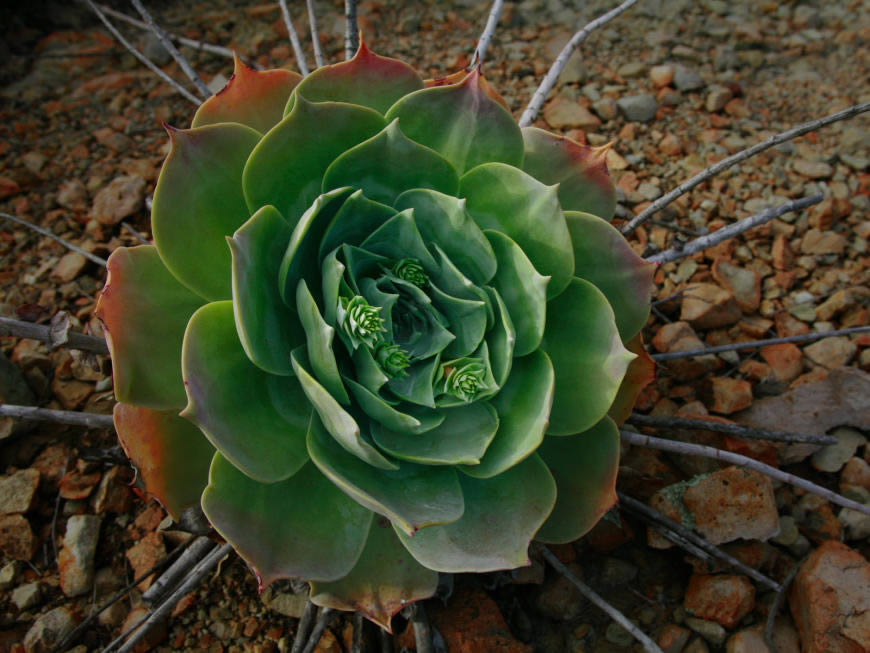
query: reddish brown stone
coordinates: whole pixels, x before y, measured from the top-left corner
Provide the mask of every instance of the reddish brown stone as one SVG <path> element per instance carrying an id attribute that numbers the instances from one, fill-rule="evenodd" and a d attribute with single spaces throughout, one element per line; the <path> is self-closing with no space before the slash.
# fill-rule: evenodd
<path id="1" fill-rule="evenodd" d="M 684 599 L 684 608 L 692 615 L 702 619 L 714 621 L 727 628 L 733 628 L 753 609 L 755 600 L 755 589 L 751 582 L 744 576 L 729 574 L 714 575 L 694 574 L 691 578 Z"/>
<path id="2" fill-rule="evenodd" d="M 709 377 L 703 381 L 700 391 L 701 397 L 710 411 L 721 414 L 731 414 L 749 407 L 753 401 L 751 384 L 746 380 L 727 377 Z"/>
<path id="3" fill-rule="evenodd" d="M 761 348 L 760 353 L 762 357 L 770 366 L 778 379 L 784 383 L 789 383 L 798 377 L 803 370 L 803 355 L 799 347 L 792 343 L 779 344 L 771 345 Z"/>
<path id="4" fill-rule="evenodd" d="M 87 498 L 92 492 L 94 488 L 99 482 L 102 474 L 99 470 L 88 473 L 84 473 L 77 469 L 69 472 L 60 480 L 60 494 L 62 498 L 70 500 L 82 500 Z"/>
<path id="5" fill-rule="evenodd" d="M 0 515 L 0 551 L 12 558 L 24 561 L 28 561 L 35 555 L 37 547 L 37 539 L 34 534 L 27 519 L 20 514 Z"/>
<path id="6" fill-rule="evenodd" d="M 782 233 L 774 238 L 771 251 L 773 266 L 778 270 L 789 270 L 794 264 L 794 256 L 788 244 L 787 238 Z"/>
<path id="7" fill-rule="evenodd" d="M 668 624 L 663 628 L 656 641 L 657 645 L 662 649 L 663 653 L 680 653 L 683 649 L 691 635 L 691 631 L 686 628 L 673 624 Z"/>
<path id="8" fill-rule="evenodd" d="M 132 493 L 128 485 L 130 472 L 127 467 L 115 466 L 104 474 L 97 489 L 92 495 L 91 500 L 94 511 L 98 514 L 105 512 L 125 513 L 130 509 L 132 502 Z"/>
<path id="9" fill-rule="evenodd" d="M 153 532 L 148 533 L 126 552 L 126 556 L 133 570 L 133 576 L 137 578 L 153 567 L 167 555 L 161 534 Z M 141 591 L 145 591 L 153 581 L 153 573 L 143 580 L 138 586 Z"/>
<path id="10" fill-rule="evenodd" d="M 716 285 L 707 283 L 699 283 L 687 286 L 683 298 L 681 309 L 680 319 L 689 322 L 695 329 L 705 329 L 716 328 L 733 324 L 741 319 L 742 314 L 734 295 L 730 292 Z"/>
<path id="11" fill-rule="evenodd" d="M 508 627 L 495 602 L 481 588 L 461 587 L 454 593 L 446 607 L 433 606 L 431 618 L 433 623 L 444 638 L 448 650 L 452 653 L 482 653 L 486 652 L 513 653 L 531 653 L 532 647 L 518 641 L 512 636 Z"/>
<path id="12" fill-rule="evenodd" d="M 759 273 L 752 269 L 739 267 L 724 259 L 717 259 L 712 266 L 713 277 L 718 283 L 732 292 L 741 310 L 745 313 L 750 314 L 756 311 L 760 305 L 761 295 L 761 279 Z"/>

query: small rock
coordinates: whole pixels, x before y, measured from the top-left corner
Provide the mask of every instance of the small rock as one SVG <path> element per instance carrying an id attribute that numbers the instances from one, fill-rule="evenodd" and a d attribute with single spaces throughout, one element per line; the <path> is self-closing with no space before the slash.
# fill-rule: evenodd
<path id="1" fill-rule="evenodd" d="M 721 111 L 732 98 L 733 96 L 732 92 L 727 88 L 718 86 L 711 89 L 711 90 L 706 99 L 705 106 L 708 112 L 712 113 Z"/>
<path id="2" fill-rule="evenodd" d="M 863 458 L 853 457 L 844 466 L 840 477 L 839 486 L 841 492 L 855 499 L 863 502 L 870 503 L 870 465 Z"/>
<path id="3" fill-rule="evenodd" d="M 726 643 L 725 649 L 726 653 L 769 653 L 769 648 L 765 642 L 763 634 L 758 629 L 747 628 L 736 633 L 730 637 Z"/>
<path id="4" fill-rule="evenodd" d="M 703 380 L 700 391 L 700 395 L 706 406 L 711 412 L 728 415 L 750 407 L 753 401 L 752 386 L 747 380 L 727 377 L 709 377 Z"/>
<path id="5" fill-rule="evenodd" d="M 684 597 L 684 607 L 688 613 L 700 618 L 714 621 L 726 628 L 733 628 L 753 609 L 755 602 L 755 588 L 746 577 L 732 574 L 707 575 L 693 573 Z"/>
<path id="6" fill-rule="evenodd" d="M 660 65 L 658 66 L 654 66 L 650 69 L 649 76 L 654 86 L 661 88 L 670 85 L 674 78 L 675 71 L 673 66 L 669 65 Z"/>
<path id="7" fill-rule="evenodd" d="M 789 515 L 783 515 L 779 517 L 780 530 L 779 534 L 772 538 L 772 541 L 786 547 L 793 545 L 798 538 L 799 533 L 795 519 Z"/>
<path id="8" fill-rule="evenodd" d="M 666 155 L 673 156 L 682 153 L 682 146 L 680 141 L 674 134 L 666 134 L 658 144 L 659 151 Z"/>
<path id="9" fill-rule="evenodd" d="M 607 627 L 605 633 L 605 639 L 609 642 L 622 647 L 629 647 L 634 641 L 634 636 L 619 624 L 615 622 L 611 622 Z"/>
<path id="10" fill-rule="evenodd" d="M 153 567 L 166 556 L 166 550 L 161 535 L 156 532 L 149 532 L 137 542 L 134 546 L 127 550 L 126 556 L 133 570 L 133 576 L 137 578 Z M 141 591 L 145 591 L 153 581 L 153 574 L 143 580 L 138 586 Z"/>
<path id="11" fill-rule="evenodd" d="M 547 580 L 535 598 L 535 606 L 537 610 L 549 618 L 562 621 L 576 618 L 582 611 L 581 596 L 578 591 L 565 577 L 560 575 Z M 582 577 L 582 570 L 575 562 L 568 565 L 574 573 Z"/>
<path id="12" fill-rule="evenodd" d="M 716 328 L 736 323 L 743 316 L 733 294 L 728 291 L 713 284 L 705 283 L 699 283 L 687 286 L 682 298 L 680 320 L 689 322 L 695 329 L 705 329 Z"/>
<path id="13" fill-rule="evenodd" d="M 167 636 L 167 624 L 165 618 L 153 624 L 145 634 L 134 649 L 134 653 L 146 653 L 155 649 Z M 148 609 L 144 607 L 139 607 L 132 610 L 124 621 L 120 629 L 121 632 L 128 632 L 132 630 L 131 636 L 138 632 L 139 628 L 136 628 L 136 624 L 140 623 L 148 614 Z"/>
<path id="14" fill-rule="evenodd" d="M 37 545 L 37 540 L 27 519 L 20 514 L 0 515 L 0 551 L 17 560 L 28 561 L 32 558 L 36 551 Z"/>
<path id="15" fill-rule="evenodd" d="M 840 427 L 832 431 L 831 435 L 837 438 L 837 443 L 824 446 L 813 454 L 811 460 L 814 467 L 820 471 L 829 472 L 838 472 L 854 456 L 857 449 L 867 443 L 867 439 L 857 430 L 846 427 Z"/>
<path id="16" fill-rule="evenodd" d="M 783 234 L 779 234 L 774 239 L 771 250 L 772 262 L 775 269 L 782 270 L 788 270 L 792 268 L 794 263 L 794 256 L 788 244 L 788 241 Z"/>
<path id="17" fill-rule="evenodd" d="M 116 152 L 125 152 L 130 151 L 133 146 L 132 140 L 128 137 L 108 127 L 96 129 L 93 133 L 94 138 L 102 145 Z"/>
<path id="18" fill-rule="evenodd" d="M 84 403 L 93 391 L 94 387 L 92 384 L 76 380 L 63 380 L 56 376 L 52 379 L 51 388 L 55 396 L 61 403 L 66 410 L 76 410 Z"/>
<path id="19" fill-rule="evenodd" d="M 172 56 L 156 35 L 152 31 L 147 31 L 143 39 L 143 54 L 160 67 L 167 65 L 172 61 Z"/>
<path id="20" fill-rule="evenodd" d="M 84 185 L 80 179 L 71 179 L 61 184 L 59 188 L 56 200 L 61 207 L 76 211 L 84 211 L 87 207 L 87 193 Z"/>
<path id="21" fill-rule="evenodd" d="M 794 162 L 793 169 L 800 175 L 814 179 L 826 179 L 832 176 L 833 172 L 833 168 L 829 164 L 822 162 L 811 161 L 804 159 L 798 159 Z"/>
<path id="22" fill-rule="evenodd" d="M 715 646 L 722 646 L 727 635 L 726 630 L 719 624 L 715 622 L 701 619 L 696 617 L 687 617 L 684 623 L 693 631 Z"/>
<path id="23" fill-rule="evenodd" d="M 688 641 L 692 631 L 672 623 L 664 626 L 656 641 L 658 645 L 664 653 L 680 653 Z"/>
<path id="24" fill-rule="evenodd" d="M 75 515 L 68 519 L 63 548 L 59 553 L 58 562 L 60 573 L 60 586 L 66 596 L 77 596 L 90 590 L 93 584 L 94 566 L 94 559 L 98 541 L 101 522 L 101 518 L 94 515 Z"/>
<path id="25" fill-rule="evenodd" d="M 5 591 L 11 588 L 14 584 L 18 574 L 19 569 L 17 561 L 11 561 L 0 568 L 0 591 Z"/>
<path id="26" fill-rule="evenodd" d="M 811 363 L 830 369 L 845 366 L 855 355 L 858 347 L 846 336 L 825 338 L 805 347 L 804 354 Z"/>
<path id="27" fill-rule="evenodd" d="M 28 631 L 24 639 L 24 648 L 27 653 L 46 653 L 54 648 L 58 644 L 75 628 L 76 620 L 72 612 L 64 606 L 60 606 L 51 610 L 37 619 Z"/>
<path id="28" fill-rule="evenodd" d="M 261 595 L 261 600 L 268 608 L 277 612 L 283 615 L 298 619 L 301 617 L 308 600 L 308 593 L 296 594 L 289 592 L 274 592 L 271 587 L 265 590 Z"/>
<path id="29" fill-rule="evenodd" d="M 38 470 L 31 468 L 18 471 L 8 476 L 0 478 L 0 514 L 21 513 L 27 512 L 33 507 L 35 495 L 40 481 L 40 474 Z"/>
<path id="30" fill-rule="evenodd" d="M 100 514 L 107 512 L 112 512 L 123 514 L 129 510 L 132 499 L 130 490 L 127 486 L 127 470 L 120 466 L 115 466 L 103 475 L 98 487 L 91 497 L 91 503 L 95 513 Z"/>
<path id="31" fill-rule="evenodd" d="M 620 66 L 617 70 L 618 75 L 625 78 L 629 78 L 639 76 L 645 68 L 645 64 L 641 62 L 630 62 Z"/>
<path id="32" fill-rule="evenodd" d="M 703 88 L 705 84 L 700 75 L 695 71 L 684 66 L 679 66 L 675 69 L 674 76 L 674 84 L 678 90 L 685 92 Z"/>
<path id="33" fill-rule="evenodd" d="M 832 231 L 822 231 L 813 227 L 806 232 L 801 242 L 801 253 L 811 255 L 840 254 L 844 251 L 846 244 L 845 238 L 841 235 Z"/>
<path id="34" fill-rule="evenodd" d="M 803 354 L 798 346 L 792 343 L 783 343 L 781 344 L 769 345 L 761 348 L 760 355 L 770 366 L 778 380 L 786 384 L 790 383 L 800 375 L 803 370 Z"/>
<path id="35" fill-rule="evenodd" d="M 661 196 L 662 194 L 660 187 L 649 182 L 644 182 L 639 185 L 637 190 L 644 199 L 648 201 L 653 201 Z"/>
<path id="36" fill-rule="evenodd" d="M 641 94 L 620 98 L 617 102 L 618 107 L 628 121 L 635 122 L 648 122 L 654 119 L 658 106 L 658 104 L 654 96 L 649 94 Z"/>
<path id="37" fill-rule="evenodd" d="M 70 471 L 61 479 L 59 492 L 62 498 L 73 501 L 80 501 L 86 499 L 100 480 L 101 473 L 98 469 L 92 472 L 87 472 L 77 468 Z"/>
<path id="38" fill-rule="evenodd" d="M 41 587 L 40 582 L 36 581 L 18 587 L 11 592 L 11 600 L 19 611 L 27 610 L 39 604 L 41 597 Z"/>
<path id="39" fill-rule="evenodd" d="M 829 321 L 836 316 L 855 305 L 856 301 L 851 292 L 847 289 L 840 289 L 832 295 L 824 302 L 816 308 L 816 316 L 818 320 Z"/>
<path id="40" fill-rule="evenodd" d="M 92 212 L 93 216 L 99 223 L 110 226 L 116 224 L 140 210 L 143 206 L 146 182 L 143 178 L 134 176 L 122 176 L 116 178 L 98 193 L 94 200 Z"/>
<path id="41" fill-rule="evenodd" d="M 712 271 L 714 279 L 720 284 L 732 292 L 738 305 L 743 312 L 749 314 L 754 313 L 758 309 L 761 299 L 761 280 L 758 272 L 750 268 L 741 268 L 723 259 L 718 259 L 713 263 Z"/>
<path id="42" fill-rule="evenodd" d="M 544 119 L 553 129 L 596 129 L 602 122 L 586 108 L 575 102 L 563 97 L 557 97 L 544 109 Z"/>
<path id="43" fill-rule="evenodd" d="M 598 100 L 593 103 L 592 108 L 601 120 L 607 121 L 616 118 L 617 114 L 617 106 L 615 101 L 611 97 L 606 97 Z"/>
<path id="44" fill-rule="evenodd" d="M 845 540 L 850 541 L 863 540 L 870 536 L 870 516 L 856 510 L 843 508 L 838 515 L 838 519 L 843 526 L 846 533 Z"/>
<path id="45" fill-rule="evenodd" d="M 60 284 L 67 283 L 77 278 L 87 265 L 88 260 L 80 253 L 71 251 L 64 255 L 53 268 L 50 277 L 53 282 Z"/>
<path id="46" fill-rule="evenodd" d="M 473 653 L 481 650 L 481 642 L 486 642 L 487 650 L 502 653 L 531 653 L 532 647 L 515 640 L 495 602 L 481 589 L 465 587 L 459 587 L 446 607 L 433 605 L 430 615 L 432 623 L 442 635 L 447 650 L 453 653 Z"/>

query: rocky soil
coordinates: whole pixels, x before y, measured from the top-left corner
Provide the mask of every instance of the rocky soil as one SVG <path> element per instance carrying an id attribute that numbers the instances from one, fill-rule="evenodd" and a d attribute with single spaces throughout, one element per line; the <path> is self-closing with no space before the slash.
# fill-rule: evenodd
<path id="1" fill-rule="evenodd" d="M 538 123 L 592 145 L 613 144 L 607 159 L 624 210 L 635 213 L 701 168 L 791 126 L 868 99 L 869 3 L 644 0 L 589 38 L 569 62 Z M 765 207 L 822 190 L 824 202 L 656 271 L 656 303 L 644 336 L 656 353 L 869 324 L 868 119 L 864 115 L 776 147 L 715 178 L 669 206 L 631 237 L 636 250 L 647 255 L 752 214 Z M 150 234 L 146 204 L 168 145 L 161 123 L 186 126 L 194 108 L 115 43 L 79 5 L 21 9 L 4 27 L 0 73 L 0 210 L 33 222 L 101 257 Z M 109 431 L 0 420 L 0 651 L 47 651 L 106 599 L 172 553 L 190 537 L 135 488 L 134 476 Z M 781 582 L 800 565 L 775 625 L 774 639 L 779 652 L 870 650 L 870 519 L 745 469 L 634 447 L 623 454 L 619 489 L 680 520 L 746 564 Z M 839 443 L 825 447 L 781 446 L 703 431 L 658 431 L 662 437 L 708 444 L 777 465 L 863 503 L 870 503 L 870 335 L 862 334 L 663 362 L 636 409 L 660 416 L 699 416 L 780 430 L 835 434 Z M 666 652 L 767 651 L 761 632 L 777 593 L 737 570 L 707 563 L 680 551 L 628 513 L 615 509 L 586 538 L 554 550 L 576 573 L 653 637 Z M 426 603 L 437 637 L 451 651 L 622 651 L 636 649 L 630 636 L 580 597 L 569 583 L 537 560 L 526 570 L 455 579 L 450 597 Z M 287 651 L 305 599 L 283 583 L 258 596 L 255 580 L 238 558 L 230 557 L 151 634 L 141 650 Z M 42 323 L 65 310 L 75 331 L 101 334 L 92 314 L 105 272 L 83 256 L 10 222 L 0 225 L 0 315 Z M 488 1 L 366 2 L 359 4 L 360 28 L 375 51 L 408 60 L 427 76 L 441 76 L 467 65 L 488 10 Z M 484 71 L 518 117 L 554 57 L 573 31 L 614 3 L 528 0 L 508 2 Z M 25 339 L 1 338 L 0 398 L 7 402 L 110 414 L 113 403 L 109 361 Z M 149 3 L 164 28 L 230 48 L 264 66 L 294 66 L 278 5 L 222 1 Z M 74 642 L 77 651 L 98 650 L 141 618 L 148 578 L 105 612 Z M 343 58 L 341 2 L 319 0 L 321 42 L 329 62 Z M 228 59 L 181 48 L 214 91 L 232 71 Z M 352 621 L 341 618 L 325 632 L 317 651 L 349 651 Z M 124 32 L 176 79 L 183 76 L 154 39 L 126 27 Z M 414 649 L 413 637 L 397 617 L 395 648 Z M 306 33 L 300 2 L 293 3 L 297 26 Z"/>

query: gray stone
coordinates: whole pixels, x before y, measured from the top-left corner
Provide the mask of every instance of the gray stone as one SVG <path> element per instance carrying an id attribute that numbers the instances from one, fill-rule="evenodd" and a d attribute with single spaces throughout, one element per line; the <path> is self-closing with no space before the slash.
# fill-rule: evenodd
<path id="1" fill-rule="evenodd" d="M 678 90 L 683 92 L 701 89 L 706 85 L 700 75 L 695 71 L 684 66 L 678 66 L 675 71 L 674 78 L 674 84 Z"/>
<path id="2" fill-rule="evenodd" d="M 631 563 L 618 558 L 605 558 L 601 572 L 601 583 L 606 586 L 615 587 L 623 586 L 633 581 L 637 575 L 638 571 L 637 567 Z"/>
<path id="3" fill-rule="evenodd" d="M 289 592 L 276 592 L 269 586 L 261 595 L 261 600 L 268 608 L 277 612 L 283 615 L 295 618 L 300 618 L 308 601 L 308 594 L 296 594 Z"/>
<path id="4" fill-rule="evenodd" d="M 831 435 L 837 438 L 837 443 L 825 446 L 813 454 L 811 462 L 816 469 L 826 472 L 838 472 L 855 453 L 859 447 L 865 445 L 867 440 L 859 431 L 846 427 L 841 427 L 834 430 Z"/>
<path id="5" fill-rule="evenodd" d="M 64 539 L 64 545 L 59 555 L 60 581 L 61 588 L 66 596 L 77 596 L 90 590 L 93 584 L 94 574 L 94 558 L 98 541 L 101 522 L 101 517 L 93 515 L 77 515 L 69 518 Z"/>
<path id="6" fill-rule="evenodd" d="M 35 469 L 24 469 L 7 476 L 0 478 L 0 514 L 24 513 L 31 509 L 40 478 L 40 472 Z"/>
<path id="7" fill-rule="evenodd" d="M 24 639 L 24 648 L 27 653 L 44 653 L 52 649 L 75 628 L 76 621 L 72 612 L 64 606 L 60 606 L 39 617 L 30 628 Z"/>
<path id="8" fill-rule="evenodd" d="M 646 67 L 644 63 L 635 61 L 637 62 L 631 62 L 624 64 L 618 68 L 617 73 L 619 76 L 627 78 L 636 77 L 640 75 L 644 71 Z"/>
<path id="9" fill-rule="evenodd" d="M 782 515 L 779 519 L 780 531 L 778 535 L 772 538 L 772 542 L 788 547 L 795 543 L 799 536 L 799 533 L 795 519 L 789 515 Z"/>
<path id="10" fill-rule="evenodd" d="M 617 105 L 627 120 L 635 122 L 647 122 L 654 119 L 658 106 L 655 97 L 650 94 L 640 94 L 621 98 L 617 101 Z"/>
<path id="11" fill-rule="evenodd" d="M 143 45 L 143 54 L 159 66 L 164 66 L 172 61 L 172 56 L 159 39 L 153 32 L 150 31 L 145 34 Z"/>
<path id="12" fill-rule="evenodd" d="M 17 576 L 19 568 L 19 563 L 16 561 L 12 561 L 0 568 L 0 591 L 5 591 L 9 589 L 13 586 Z"/>
<path id="13" fill-rule="evenodd" d="M 846 532 L 846 541 L 862 540 L 870 536 L 870 516 L 855 510 L 844 508 L 838 513 L 838 519 L 843 525 Z"/>
<path id="14" fill-rule="evenodd" d="M 20 586 L 12 591 L 11 595 L 11 599 L 13 603 L 19 611 L 27 610 L 39 604 L 41 597 L 41 587 L 38 581 Z"/>
<path id="15" fill-rule="evenodd" d="M 617 645 L 627 647 L 631 646 L 634 641 L 633 635 L 620 625 L 614 622 L 611 622 L 606 629 L 605 637 L 607 641 Z"/>
<path id="16" fill-rule="evenodd" d="M 705 105 L 708 112 L 716 112 L 722 110 L 728 102 L 732 99 L 733 95 L 729 88 L 716 86 L 710 91 L 707 97 Z"/>
<path id="17" fill-rule="evenodd" d="M 662 194 L 660 187 L 649 182 L 642 182 L 639 186 L 637 190 L 644 199 L 649 201 L 653 201 L 659 198 Z"/>
<path id="18" fill-rule="evenodd" d="M 724 627 L 715 622 L 693 617 L 687 617 L 684 622 L 686 626 L 698 634 L 713 645 L 720 646 L 724 643 L 727 633 Z"/>

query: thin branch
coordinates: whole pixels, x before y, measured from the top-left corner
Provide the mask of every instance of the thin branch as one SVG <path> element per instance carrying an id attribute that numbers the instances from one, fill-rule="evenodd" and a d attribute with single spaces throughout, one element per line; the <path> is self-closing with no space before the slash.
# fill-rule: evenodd
<path id="1" fill-rule="evenodd" d="M 298 34 L 292 22 L 286 0 L 279 0 L 281 10 L 284 22 L 290 38 L 299 70 L 303 76 L 307 76 L 309 71 L 304 52 L 302 49 Z"/>
<path id="2" fill-rule="evenodd" d="M 329 608 L 323 608 L 320 613 L 305 647 L 301 653 L 312 653 L 322 637 L 324 632 L 331 622 L 337 615 L 339 611 Z"/>
<path id="3" fill-rule="evenodd" d="M 217 544 L 203 535 L 193 539 L 192 543 L 182 555 L 163 573 L 154 581 L 142 595 L 142 600 L 151 603 L 159 600 L 193 567 L 203 559 Z"/>
<path id="4" fill-rule="evenodd" d="M 302 614 L 298 622 L 293 644 L 291 649 L 291 653 L 300 653 L 307 642 L 310 631 L 314 621 L 317 609 L 315 605 L 309 600 L 305 606 Z"/>
<path id="5" fill-rule="evenodd" d="M 781 586 L 772 579 L 753 568 L 746 565 L 724 551 L 720 549 L 681 524 L 672 520 L 666 516 L 650 507 L 622 493 L 618 493 L 620 504 L 633 512 L 644 516 L 677 534 L 704 551 L 724 562 L 760 583 L 776 591 L 780 590 Z"/>
<path id="6" fill-rule="evenodd" d="M 650 355 L 654 361 L 663 361 L 724 352 L 761 347 L 778 344 L 804 342 L 839 336 L 843 336 L 870 331 L 870 326 L 860 326 L 825 332 L 816 332 L 762 340 L 741 342 L 698 349 L 675 352 L 669 352 Z"/>
<path id="7" fill-rule="evenodd" d="M 407 615 L 412 624 L 415 638 L 416 649 L 417 653 L 433 653 L 434 649 L 433 645 L 432 630 L 424 608 L 421 602 L 411 604 L 408 608 L 409 614 Z"/>
<path id="8" fill-rule="evenodd" d="M 54 240 L 70 250 L 80 254 L 89 260 L 102 266 L 106 265 L 107 261 L 57 236 L 45 229 L 10 214 L 4 212 L 0 212 L 0 217 L 4 218 Z"/>
<path id="9" fill-rule="evenodd" d="M 354 55 L 358 48 L 359 42 L 359 35 L 357 19 L 357 11 L 356 0 L 345 0 L 345 52 L 346 60 L 351 59 Z"/>
<path id="10" fill-rule="evenodd" d="M 494 0 L 491 7 L 484 30 L 479 40 L 473 55 L 471 65 L 473 66 L 481 64 L 485 58 L 486 52 L 494 34 L 503 8 L 504 0 Z"/>
<path id="11" fill-rule="evenodd" d="M 194 104 L 198 106 L 202 102 L 200 100 L 163 71 L 135 48 L 114 26 L 92 0 L 84 0 L 89 7 L 98 17 L 103 23 L 106 28 L 111 34 L 117 40 L 143 64 L 187 99 Z"/>
<path id="12" fill-rule="evenodd" d="M 628 431 L 620 430 L 622 441 L 632 444 L 679 454 L 709 458 L 730 464 L 751 469 L 774 479 L 793 485 L 838 505 L 870 515 L 870 505 L 865 505 L 849 499 L 811 482 L 745 456 L 704 445 L 667 440 Z"/>
<path id="13" fill-rule="evenodd" d="M 141 2 L 141 0 L 130 0 L 134 7 L 163 46 L 202 95 L 202 99 L 210 97 L 212 93 L 187 60 L 178 50 L 168 37 L 167 33 L 157 24 Z"/>
<path id="14" fill-rule="evenodd" d="M 586 39 L 592 31 L 605 24 L 625 11 L 639 0 L 625 0 L 622 4 L 592 21 L 574 35 L 562 50 L 552 65 L 524 111 L 519 121 L 519 127 L 525 127 L 531 125 L 544 103 L 548 94 L 555 85 L 558 78 L 574 51 L 582 41 Z"/>
<path id="15" fill-rule="evenodd" d="M 0 317 L 0 336 L 9 336 L 33 339 L 46 343 L 52 346 L 56 344 L 53 339 L 50 326 L 36 324 L 4 317 Z M 103 338 L 78 333 L 68 332 L 67 341 L 62 345 L 68 348 L 92 352 L 105 355 L 109 353 L 108 346 Z"/>
<path id="16" fill-rule="evenodd" d="M 96 413 L 58 410 L 5 404 L 0 404 L 0 416 L 36 421 L 44 421 L 79 426 L 83 426 L 87 428 L 101 428 L 110 429 L 114 428 L 112 416 Z"/>
<path id="17" fill-rule="evenodd" d="M 549 564 L 577 588 L 588 600 L 594 604 L 630 633 L 643 647 L 649 653 L 663 653 L 661 648 L 626 617 L 585 584 L 545 546 L 539 546 L 540 551 Z"/>
<path id="18" fill-rule="evenodd" d="M 149 240 L 144 237 L 134 228 L 126 221 L 122 221 L 121 226 L 129 232 L 143 244 L 147 245 L 151 244 Z"/>
<path id="19" fill-rule="evenodd" d="M 768 611 L 763 636 L 765 642 L 770 650 L 774 653 L 778 653 L 778 650 L 773 640 L 773 631 L 777 614 L 781 608 L 787 592 L 804 562 L 808 556 L 804 556 L 801 560 L 796 563 L 789 572 L 780 587 Z"/>
<path id="20" fill-rule="evenodd" d="M 316 16 L 316 12 L 314 4 L 314 0 L 306 0 L 313 48 L 316 65 L 318 68 L 324 66 L 324 60 L 319 38 Z"/>
<path id="21" fill-rule="evenodd" d="M 657 532 L 662 536 L 691 555 L 702 561 L 706 565 L 711 569 L 715 561 L 712 556 L 674 531 L 669 529 L 664 525 L 641 513 L 632 513 Z"/>
<path id="22" fill-rule="evenodd" d="M 646 415 L 632 413 L 628 420 L 632 424 L 662 428 L 691 429 L 703 430 L 727 434 L 743 438 L 756 439 L 793 443 L 807 443 L 823 445 L 836 444 L 838 439 L 827 435 L 789 433 L 752 428 L 734 423 L 723 423 L 701 419 L 678 417 L 670 417 Z"/>
<path id="23" fill-rule="evenodd" d="M 353 634 L 351 646 L 351 653 L 362 653 L 363 630 L 365 622 L 361 614 L 355 613 L 353 617 Z"/>
<path id="24" fill-rule="evenodd" d="M 709 234 L 700 237 L 688 243 L 669 249 L 646 259 L 649 263 L 663 264 L 686 257 L 730 239 L 750 229 L 768 222 L 784 214 L 789 212 L 802 210 L 819 202 L 823 199 L 823 194 L 819 193 L 773 207 L 769 207 L 752 216 L 738 221 Z"/>
<path id="25" fill-rule="evenodd" d="M 622 229 L 622 234 L 629 234 L 652 215 L 695 187 L 708 179 L 733 166 L 757 154 L 777 145 L 828 125 L 832 123 L 850 118 L 870 110 L 870 102 L 860 103 L 844 110 L 825 117 L 804 123 L 774 136 L 726 158 L 700 172 L 657 200 L 628 222 Z"/>

